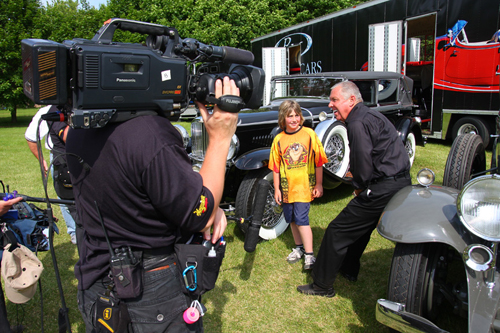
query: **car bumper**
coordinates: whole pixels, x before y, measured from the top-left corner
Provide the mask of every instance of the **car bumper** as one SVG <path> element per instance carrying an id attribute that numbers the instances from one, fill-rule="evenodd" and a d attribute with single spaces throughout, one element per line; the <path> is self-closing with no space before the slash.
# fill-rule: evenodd
<path id="1" fill-rule="evenodd" d="M 422 317 L 405 311 L 405 305 L 403 304 L 383 299 L 378 299 L 376 307 L 376 317 L 377 321 L 386 326 L 401 332 L 415 333 L 418 332 L 447 333 L 447 331 L 443 330 L 428 320 Z"/>

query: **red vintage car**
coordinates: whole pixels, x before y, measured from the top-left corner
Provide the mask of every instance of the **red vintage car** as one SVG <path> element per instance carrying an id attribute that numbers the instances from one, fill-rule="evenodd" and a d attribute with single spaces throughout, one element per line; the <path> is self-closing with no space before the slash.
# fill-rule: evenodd
<path id="1" fill-rule="evenodd" d="M 490 40 L 479 42 L 469 42 L 464 28 L 468 21 L 459 20 L 452 29 L 448 29 L 448 34 L 436 38 L 436 51 L 434 64 L 435 68 L 435 72 L 434 85 L 436 89 L 457 91 L 480 92 L 499 92 L 500 58 L 500 44 L 499 40 L 500 30 L 496 32 Z"/>

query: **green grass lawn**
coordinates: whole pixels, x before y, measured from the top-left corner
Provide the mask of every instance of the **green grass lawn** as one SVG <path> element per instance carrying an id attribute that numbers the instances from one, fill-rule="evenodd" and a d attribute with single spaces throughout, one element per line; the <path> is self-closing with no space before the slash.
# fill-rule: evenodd
<path id="1" fill-rule="evenodd" d="M 386 297 L 387 283 L 394 244 L 383 238 L 375 231 L 362 259 L 361 273 L 357 282 L 353 284 L 340 276 L 335 283 L 337 294 L 334 298 L 310 297 L 297 293 L 296 286 L 311 282 L 310 274 L 302 270 L 301 264 L 290 265 L 284 260 L 294 245 L 290 229 L 277 239 L 260 243 L 254 253 L 246 253 L 243 248 L 244 237 L 235 224 L 230 222 L 225 233 L 225 239 L 228 243 L 226 254 L 215 289 L 207 293 L 203 299 L 208 311 L 203 319 L 206 332 L 386 332 L 390 331 L 375 320 L 375 304 L 377 299 Z M 42 197 L 44 192 L 38 162 L 28 149 L 23 133 L 37 109 L 20 109 L 18 113 L 18 124 L 11 124 L 9 112 L 0 110 L 0 180 L 12 190 L 34 197 Z M 43 252 L 38 254 L 45 268 L 41 281 L 42 293 L 38 291 L 33 299 L 24 305 L 16 305 L 7 301 L 8 316 L 11 324 L 21 323 L 25 328 L 25 332 L 41 332 L 41 317 L 43 313 L 44 332 L 57 332 L 57 316 L 61 303 L 50 252 Z M 78 258 L 76 247 L 72 245 L 59 209 L 53 206 L 54 213 L 60 220 L 57 224 L 60 230 L 54 241 L 57 263 L 62 280 L 65 300 L 69 309 L 72 332 L 85 332 L 85 328 L 76 304 L 76 291 L 77 283 L 73 273 L 73 267 Z M 310 217 L 314 238 L 314 252 L 318 251 L 324 231 L 329 223 L 351 199 L 352 188 L 343 185 L 333 190 L 326 190 L 324 196 L 312 203 Z M 451 144 L 433 140 L 424 147 L 417 146 L 417 155 L 411 172 L 414 180 L 418 170 L 425 166 L 435 171 L 438 184 L 442 183 L 444 167 Z M 49 196 L 55 198 L 53 187 L 49 181 Z M 43 295 L 43 312 L 41 309 L 41 295 Z M 490 153 L 487 162 L 489 166 Z"/>

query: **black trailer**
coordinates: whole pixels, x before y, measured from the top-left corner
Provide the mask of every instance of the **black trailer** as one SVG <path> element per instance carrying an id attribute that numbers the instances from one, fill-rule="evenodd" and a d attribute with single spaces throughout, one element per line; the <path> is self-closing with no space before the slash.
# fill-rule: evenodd
<path id="1" fill-rule="evenodd" d="M 256 38 L 251 43 L 256 65 L 264 68 L 268 77 L 275 75 L 360 70 L 391 71 L 403 73 L 414 80 L 413 100 L 416 106 L 415 114 L 422 119 L 422 126 L 427 137 L 442 139 L 454 139 L 458 134 L 472 132 L 480 134 L 487 145 L 490 133 L 494 133 L 494 120 L 499 108 L 500 44 L 499 40 L 500 10 L 500 0 L 374 0 Z"/>

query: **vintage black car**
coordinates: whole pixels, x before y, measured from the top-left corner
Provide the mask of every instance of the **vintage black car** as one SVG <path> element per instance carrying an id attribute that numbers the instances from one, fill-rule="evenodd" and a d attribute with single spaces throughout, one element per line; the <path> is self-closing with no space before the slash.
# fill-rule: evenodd
<path id="1" fill-rule="evenodd" d="M 285 99 L 295 99 L 301 106 L 305 121 L 304 125 L 313 128 L 322 142 L 329 161 L 324 167 L 324 176 L 323 185 L 325 189 L 331 189 L 343 183 L 348 183 L 351 179 L 347 176 L 349 169 L 349 150 L 347 132 L 344 124 L 336 120 L 332 111 L 328 106 L 331 87 L 341 81 L 350 80 L 356 83 L 360 89 L 365 104 L 372 108 L 381 112 L 389 118 L 398 130 L 407 148 L 412 163 L 415 155 L 416 140 L 422 141 L 419 119 L 413 116 L 414 107 L 412 101 L 413 81 L 404 75 L 386 72 L 333 72 L 302 75 L 280 76 L 271 78 L 270 104 L 255 110 L 242 110 L 239 114 L 238 126 L 228 155 L 223 207 L 229 215 L 246 219 L 238 225 L 245 232 L 248 227 L 249 218 L 252 214 L 254 201 L 258 180 L 265 179 L 272 183 L 272 172 L 267 168 L 271 144 L 274 137 L 279 131 L 278 122 L 278 108 Z M 282 214 L 281 207 L 274 202 L 273 188 L 271 185 L 259 235 L 262 239 L 274 239 L 286 230 L 287 225 Z M 203 162 L 207 145 L 207 137 L 202 119 L 198 116 L 191 125 L 191 151 L 190 155 L 194 170 L 199 169 Z M 184 132 L 185 143 L 190 140 Z"/>

